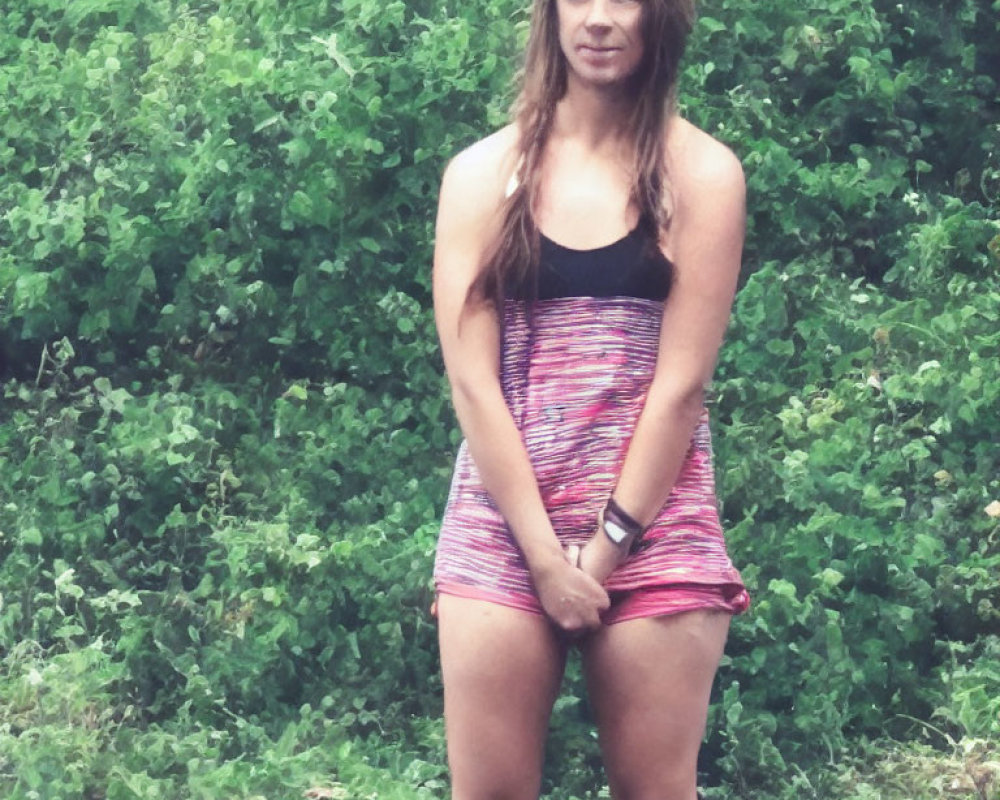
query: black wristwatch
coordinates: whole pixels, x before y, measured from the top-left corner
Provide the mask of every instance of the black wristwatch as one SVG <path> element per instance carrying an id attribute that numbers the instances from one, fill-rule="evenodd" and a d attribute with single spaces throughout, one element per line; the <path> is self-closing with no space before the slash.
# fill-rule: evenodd
<path id="1" fill-rule="evenodd" d="M 606 536 L 617 546 L 623 546 L 631 536 L 632 541 L 629 546 L 630 552 L 634 552 L 646 530 L 641 524 L 628 514 L 615 502 L 613 498 L 609 498 L 608 502 L 599 516 L 601 526 Z"/>

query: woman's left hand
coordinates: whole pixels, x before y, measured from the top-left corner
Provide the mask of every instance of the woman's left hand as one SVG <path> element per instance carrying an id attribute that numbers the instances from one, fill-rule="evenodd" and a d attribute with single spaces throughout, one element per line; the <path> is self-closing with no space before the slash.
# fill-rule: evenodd
<path id="1" fill-rule="evenodd" d="M 620 546 L 616 545 L 599 529 L 584 546 L 580 551 L 577 565 L 586 573 L 602 584 L 613 571 L 627 557 L 627 550 Z"/>

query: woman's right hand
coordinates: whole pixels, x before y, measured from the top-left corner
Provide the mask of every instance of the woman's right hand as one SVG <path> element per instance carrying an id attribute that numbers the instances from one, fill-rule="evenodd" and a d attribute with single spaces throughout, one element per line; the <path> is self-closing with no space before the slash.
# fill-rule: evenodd
<path id="1" fill-rule="evenodd" d="M 560 554 L 545 560 L 543 564 L 533 565 L 531 572 L 536 592 L 546 614 L 561 631 L 569 635 L 580 634 L 596 629 L 601 626 L 600 614 L 610 606 L 609 596 L 602 586 L 592 577 L 584 572 L 576 565 L 574 556 Z"/>

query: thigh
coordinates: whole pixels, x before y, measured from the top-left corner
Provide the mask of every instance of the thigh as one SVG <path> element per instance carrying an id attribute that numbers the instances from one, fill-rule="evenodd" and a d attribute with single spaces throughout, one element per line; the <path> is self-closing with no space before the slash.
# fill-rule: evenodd
<path id="1" fill-rule="evenodd" d="M 674 615 L 636 619 L 604 627 L 587 639 L 582 648 L 589 695 L 598 722 L 599 736 L 612 796 L 617 800 L 696 800 L 697 756 L 704 733 L 711 687 L 728 631 L 730 614 L 717 611 L 690 611 Z"/>
<path id="2" fill-rule="evenodd" d="M 547 617 L 483 601 L 443 595 L 438 598 L 438 623 L 444 692 L 446 737 L 454 800 L 537 800 L 540 785 L 545 740 L 551 710 L 559 688 L 565 662 L 565 650 Z"/>

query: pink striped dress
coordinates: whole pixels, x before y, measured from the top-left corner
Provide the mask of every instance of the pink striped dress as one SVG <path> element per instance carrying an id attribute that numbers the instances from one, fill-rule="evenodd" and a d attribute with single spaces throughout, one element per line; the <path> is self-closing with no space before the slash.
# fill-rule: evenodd
<path id="1" fill-rule="evenodd" d="M 522 303 L 510 300 L 505 305 L 501 380 L 505 398 L 524 440 L 545 505 L 561 544 L 583 544 L 595 532 L 597 516 L 614 487 L 655 369 L 663 304 L 655 300 L 616 296 L 612 297 L 564 297 L 534 302 L 530 324 Z M 707 410 L 702 412 L 681 471 L 666 503 L 645 535 L 641 548 L 622 563 L 604 584 L 613 599 L 605 623 L 707 607 L 740 614 L 750 603 L 742 581 L 728 555 L 718 515 Z M 543 613 L 522 555 L 505 521 L 485 489 L 464 441 L 460 448 L 441 529 L 434 570 L 436 591 Z"/>

